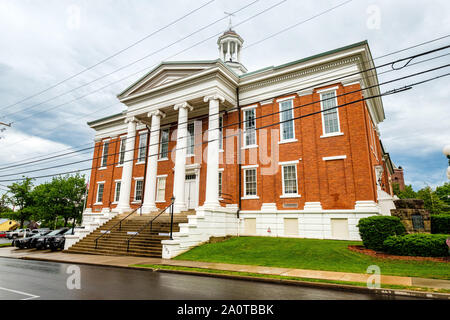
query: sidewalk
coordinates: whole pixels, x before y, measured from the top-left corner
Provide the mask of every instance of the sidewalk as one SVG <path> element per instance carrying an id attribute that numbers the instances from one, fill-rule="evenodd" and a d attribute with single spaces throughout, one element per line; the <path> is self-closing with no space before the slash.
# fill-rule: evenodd
<path id="1" fill-rule="evenodd" d="M 0 248 L 0 257 L 49 261 L 65 263 L 74 263 L 96 265 L 115 267 L 128 267 L 135 264 L 144 265 L 163 265 L 209 269 L 263 274 L 327 280 L 358 282 L 366 283 L 368 278 L 372 275 L 355 273 L 312 270 L 271 267 L 254 266 L 193 261 L 173 260 L 127 256 L 114 256 L 79 254 L 72 254 L 59 252 L 37 251 L 33 249 L 29 250 L 19 250 L 9 247 L 5 248 Z M 393 276 L 381 275 L 381 284 L 423 287 L 437 289 L 445 289 L 450 290 L 450 280 L 444 280 L 410 277 Z"/>

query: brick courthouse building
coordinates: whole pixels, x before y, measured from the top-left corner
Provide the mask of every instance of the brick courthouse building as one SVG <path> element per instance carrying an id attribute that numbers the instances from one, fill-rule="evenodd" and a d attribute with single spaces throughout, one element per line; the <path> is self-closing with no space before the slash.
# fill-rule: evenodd
<path id="1" fill-rule="evenodd" d="M 169 258 L 213 236 L 232 235 L 253 235 L 337 239 L 360 239 L 356 224 L 360 218 L 378 214 L 389 214 L 389 209 L 393 208 L 391 178 L 393 167 L 388 154 L 384 151 L 377 125 L 385 119 L 381 97 L 363 100 L 379 93 L 376 70 L 362 71 L 374 67 L 368 45 L 365 41 L 278 66 L 248 72 L 241 62 L 242 38 L 230 29 L 218 38 L 219 60 L 204 61 L 163 62 L 117 96 L 128 107 L 124 112 L 87 123 L 96 133 L 89 193 L 84 219 L 95 227 L 120 213 L 142 207 L 143 214 L 155 212 L 169 206 L 173 195 L 175 213 L 196 210 L 171 240 L 163 240 L 163 256 Z"/>

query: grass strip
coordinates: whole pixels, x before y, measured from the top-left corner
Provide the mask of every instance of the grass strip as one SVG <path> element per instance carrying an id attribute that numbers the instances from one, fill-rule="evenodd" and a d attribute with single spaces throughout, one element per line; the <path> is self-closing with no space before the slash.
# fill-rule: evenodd
<path id="1" fill-rule="evenodd" d="M 160 270 L 191 271 L 210 274 L 218 274 L 242 276 L 247 276 L 261 278 L 266 278 L 284 280 L 290 280 L 314 283 L 324 283 L 356 286 L 361 287 L 367 287 L 367 283 L 346 281 L 321 279 L 285 276 L 264 274 L 244 272 L 230 271 L 214 269 L 199 268 L 178 266 L 148 264 L 147 264 L 134 264 L 129 267 L 136 267 L 147 268 L 155 270 Z M 423 287 L 417 287 L 385 284 L 381 284 L 381 288 L 392 289 L 398 289 L 415 291 L 426 292 L 446 293 L 450 293 L 450 290 L 444 289 L 438 289 Z"/>

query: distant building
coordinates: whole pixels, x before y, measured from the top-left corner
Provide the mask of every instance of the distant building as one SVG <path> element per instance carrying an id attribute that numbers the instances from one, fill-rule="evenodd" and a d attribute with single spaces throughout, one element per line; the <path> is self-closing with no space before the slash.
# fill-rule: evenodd
<path id="1" fill-rule="evenodd" d="M 399 185 L 399 189 L 402 191 L 405 189 L 404 174 L 403 168 L 400 166 L 397 168 L 394 164 L 394 172 L 392 176 L 392 183 L 395 183 Z"/>

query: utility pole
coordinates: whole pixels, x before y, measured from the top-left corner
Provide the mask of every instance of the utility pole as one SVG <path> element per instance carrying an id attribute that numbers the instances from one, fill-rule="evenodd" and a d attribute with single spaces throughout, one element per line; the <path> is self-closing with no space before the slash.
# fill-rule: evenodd
<path id="1" fill-rule="evenodd" d="M 7 124 L 2 122 L 0 122 L 0 126 L 11 127 L 12 123 Z M 6 128 L 0 128 L 0 133 L 6 130 Z M 1 139 L 2 139 L 1 135 L 0 138 Z"/>

